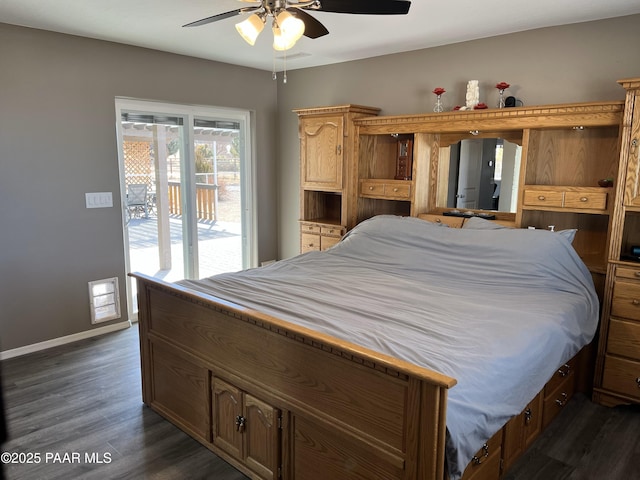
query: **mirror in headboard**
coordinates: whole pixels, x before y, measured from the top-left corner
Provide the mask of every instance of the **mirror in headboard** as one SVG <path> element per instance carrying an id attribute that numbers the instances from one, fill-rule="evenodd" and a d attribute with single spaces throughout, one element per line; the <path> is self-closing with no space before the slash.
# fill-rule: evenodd
<path id="1" fill-rule="evenodd" d="M 442 208 L 453 208 L 463 210 L 481 210 L 505 212 L 516 212 L 518 184 L 522 147 L 522 131 L 483 134 L 473 130 L 461 139 L 460 135 L 442 135 L 440 141 L 436 206 Z"/>

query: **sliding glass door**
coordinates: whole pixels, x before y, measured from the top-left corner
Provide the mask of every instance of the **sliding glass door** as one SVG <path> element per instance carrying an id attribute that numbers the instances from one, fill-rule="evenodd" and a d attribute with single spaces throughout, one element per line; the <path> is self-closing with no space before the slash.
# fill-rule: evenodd
<path id="1" fill-rule="evenodd" d="M 127 271 L 144 273 L 170 282 L 185 278 L 194 279 L 255 266 L 252 197 L 252 169 L 249 126 L 249 112 L 186 106 L 122 99 L 116 99 L 116 106 L 123 216 L 123 224 Z M 127 287 L 131 318 L 135 319 L 137 303 L 134 281 L 129 279 Z"/>

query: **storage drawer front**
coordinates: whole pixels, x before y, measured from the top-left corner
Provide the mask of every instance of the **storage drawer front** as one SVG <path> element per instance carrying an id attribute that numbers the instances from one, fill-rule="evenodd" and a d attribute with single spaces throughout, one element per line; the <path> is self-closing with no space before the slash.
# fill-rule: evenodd
<path id="1" fill-rule="evenodd" d="M 321 250 L 325 250 L 335 245 L 340 241 L 341 237 L 327 236 L 322 236 L 320 240 L 320 248 Z"/>
<path id="2" fill-rule="evenodd" d="M 606 210 L 607 202 L 607 192 L 571 192 L 569 191 L 565 193 L 564 204 L 564 208 Z"/>
<path id="3" fill-rule="evenodd" d="M 320 225 L 309 223 L 303 223 L 305 224 L 301 224 L 301 233 L 320 233 L 321 229 Z"/>
<path id="4" fill-rule="evenodd" d="M 418 217 L 424 220 L 440 224 L 444 224 L 454 228 L 461 228 L 465 219 L 462 217 L 449 216 L 432 214 L 419 214 Z"/>
<path id="5" fill-rule="evenodd" d="M 608 353 L 629 357 L 636 360 L 640 360 L 640 323 L 631 322 L 614 319 L 611 319 L 609 329 L 607 349 Z"/>
<path id="6" fill-rule="evenodd" d="M 563 191 L 543 190 L 525 190 L 524 195 L 523 204 L 529 206 L 538 206 L 559 207 L 563 206 Z"/>
<path id="7" fill-rule="evenodd" d="M 636 280 L 640 282 L 640 268 L 632 268 L 628 267 L 618 266 L 616 270 L 616 279 L 627 279 Z"/>
<path id="8" fill-rule="evenodd" d="M 575 387 L 575 374 L 572 370 L 569 374 L 559 386 L 548 395 L 545 387 L 545 397 L 543 409 L 543 428 L 547 426 L 564 407 L 573 395 Z"/>
<path id="9" fill-rule="evenodd" d="M 385 186 L 383 183 L 366 182 L 362 182 L 361 187 L 361 195 L 372 196 L 384 196 Z"/>
<path id="10" fill-rule="evenodd" d="M 301 252 L 304 253 L 309 251 L 313 251 L 320 250 L 320 235 L 309 234 L 303 233 L 301 236 Z"/>
<path id="11" fill-rule="evenodd" d="M 385 184 L 384 191 L 386 197 L 391 197 L 401 199 L 410 199 L 411 191 L 411 186 L 407 184 L 400 185 L 398 184 Z"/>
<path id="12" fill-rule="evenodd" d="M 556 371 L 551 379 L 547 383 L 545 386 L 545 392 L 547 395 L 555 390 L 575 369 L 575 357 L 574 357 Z"/>
<path id="13" fill-rule="evenodd" d="M 634 361 L 613 357 L 606 355 L 605 360 L 603 383 L 603 388 L 635 398 L 640 400 L 640 363 Z"/>
<path id="14" fill-rule="evenodd" d="M 475 454 L 474 458 L 469 464 L 463 473 L 462 480 L 487 480 L 499 478 L 500 470 L 501 447 L 503 436 L 503 430 L 501 429 Z"/>
<path id="15" fill-rule="evenodd" d="M 344 233 L 344 229 L 341 227 L 335 226 L 321 226 L 320 231 L 321 235 L 332 236 L 341 237 Z"/>
<path id="16" fill-rule="evenodd" d="M 611 315 L 618 317 L 622 317 L 640 321 L 640 283 L 633 283 L 620 281 L 616 281 L 614 285 L 612 306 Z"/>

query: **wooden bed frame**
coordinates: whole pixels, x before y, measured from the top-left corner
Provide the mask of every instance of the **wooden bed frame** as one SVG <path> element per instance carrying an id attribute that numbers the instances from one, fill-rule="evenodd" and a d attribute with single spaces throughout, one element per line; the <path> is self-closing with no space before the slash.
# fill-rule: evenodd
<path id="1" fill-rule="evenodd" d="M 137 279 L 143 394 L 145 403 L 251 478 L 316 479 L 443 479 L 447 390 L 456 384 L 454 379 L 429 370 L 204 294 L 197 294 L 184 288 L 140 274 L 131 274 Z"/>
<path id="2" fill-rule="evenodd" d="M 317 480 L 333 479 L 386 480 L 446 480 L 445 445 L 447 393 L 457 380 L 433 371 L 264 314 L 221 299 L 136 273 L 138 298 L 143 397 L 142 401 L 252 479 Z M 568 401 L 575 390 L 587 392 L 593 353 L 588 347 L 561 368 L 519 416 L 515 417 L 484 445 L 465 472 L 463 480 L 498 479 L 535 438 Z"/>

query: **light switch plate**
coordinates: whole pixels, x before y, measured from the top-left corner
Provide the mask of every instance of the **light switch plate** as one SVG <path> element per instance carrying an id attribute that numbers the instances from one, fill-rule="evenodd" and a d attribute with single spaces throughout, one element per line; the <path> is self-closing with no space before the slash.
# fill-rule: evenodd
<path id="1" fill-rule="evenodd" d="M 108 208 L 113 206 L 112 192 L 91 192 L 85 194 L 86 200 L 86 208 Z"/>

